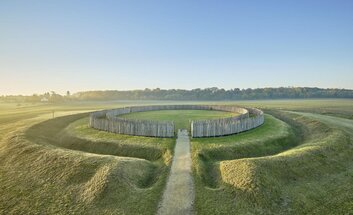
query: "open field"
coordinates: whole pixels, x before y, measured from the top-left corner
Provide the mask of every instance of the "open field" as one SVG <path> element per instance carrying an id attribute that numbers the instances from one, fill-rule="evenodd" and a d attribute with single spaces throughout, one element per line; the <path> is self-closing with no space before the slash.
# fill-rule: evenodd
<path id="1" fill-rule="evenodd" d="M 296 99 L 294 100 L 269 100 L 247 101 L 241 101 L 238 103 L 247 106 L 251 106 L 260 107 L 266 109 L 292 110 L 306 112 L 310 112 L 341 117 L 351 119 L 353 119 L 353 111 L 352 107 L 353 99 L 313 99 L 309 100 L 301 99 Z"/>
<path id="2" fill-rule="evenodd" d="M 155 104 L 192 104 L 192 102 L 166 102 L 146 101 L 144 102 L 111 102 L 97 103 L 91 102 L 56 105 L 46 104 L 22 104 L 0 103 L 0 205 L 0 214 L 58 214 L 76 213 L 95 214 L 99 213 L 114 214 L 155 214 L 164 189 L 169 171 L 175 143 L 175 139 L 150 138 L 113 134 L 88 128 L 87 112 L 123 106 Z M 248 132 L 224 137 L 191 139 L 191 143 L 195 189 L 195 211 L 200 214 L 346 214 L 353 210 L 353 100 L 272 100 L 270 101 L 208 102 L 198 102 L 194 104 L 235 104 L 245 106 L 262 108 L 266 114 L 265 124 Z M 162 111 L 136 113 L 126 116 L 162 120 L 177 120 L 178 126 L 185 127 L 190 118 L 200 119 L 218 117 L 228 113 L 175 111 L 168 113 L 157 113 Z"/>

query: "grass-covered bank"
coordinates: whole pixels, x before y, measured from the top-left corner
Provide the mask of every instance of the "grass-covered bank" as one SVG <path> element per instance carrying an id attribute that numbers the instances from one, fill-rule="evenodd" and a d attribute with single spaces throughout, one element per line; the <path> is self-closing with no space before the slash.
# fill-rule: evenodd
<path id="1" fill-rule="evenodd" d="M 249 213 L 260 214 L 299 214 L 316 213 L 320 214 L 329 212 L 333 214 L 351 210 L 353 199 L 352 193 L 353 189 L 352 149 L 351 140 L 348 134 L 337 128 L 331 128 L 318 120 L 289 113 L 269 111 L 290 126 L 290 132 L 283 136 L 281 130 L 275 125 L 269 126 L 277 129 L 270 129 L 262 134 L 261 127 L 250 132 L 244 133 L 242 138 L 234 136 L 235 141 L 226 141 L 231 146 L 226 146 L 226 150 L 222 150 L 207 140 L 193 140 L 193 150 L 198 151 L 194 156 L 195 179 L 196 185 L 196 206 L 199 214 L 245 214 Z M 211 177 L 218 186 L 209 188 L 206 178 Z M 274 130 L 278 136 L 269 133 Z M 272 121 L 267 117 L 267 125 Z M 247 141 L 247 145 L 242 145 L 242 141 Z M 282 128 L 287 127 L 280 122 Z M 266 124 L 262 127 L 264 131 Z M 279 144 L 283 148 L 278 148 Z"/>
<path id="2" fill-rule="evenodd" d="M 32 140 L 39 144 L 50 144 L 59 147 L 82 151 L 98 154 L 122 156 L 125 157 L 135 157 L 153 161 L 163 158 L 165 154 L 170 156 L 165 158 L 165 163 L 168 163 L 171 156 L 175 140 L 170 138 L 157 138 L 141 137 L 117 134 L 101 131 L 88 127 L 88 121 L 87 114 L 86 114 L 68 116 L 55 118 L 35 125 L 30 128 L 26 131 L 26 137 L 30 140 Z"/>
<path id="3" fill-rule="evenodd" d="M 87 127 L 87 114 L 78 114 L 50 119 L 52 115 L 46 111 L 38 110 L 37 116 L 21 114 L 21 118 L 1 128 L 6 134 L 1 133 L 0 152 L 1 161 L 0 170 L 0 213 L 9 214 L 102 214 L 154 214 L 161 196 L 169 170 L 169 164 L 175 140 L 169 139 L 123 137 L 97 131 Z M 69 110 L 60 112 L 61 115 L 76 113 L 76 111 Z"/>
<path id="4" fill-rule="evenodd" d="M 0 103 L 0 194 L 0 214 L 154 214 L 164 187 L 163 177 L 167 177 L 168 169 L 164 172 L 165 162 L 171 157 L 166 152 L 174 147 L 163 141 L 155 142 L 151 139 L 143 139 L 97 131 L 86 126 L 87 118 L 83 115 L 75 119 L 56 117 L 103 109 L 109 109 L 123 106 L 157 104 L 197 104 L 189 102 L 164 102 L 148 101 L 140 103 L 134 102 L 75 103 L 62 105 L 44 104 L 25 104 L 21 105 Z M 201 214 L 347 214 L 352 210 L 353 197 L 352 150 L 350 142 L 352 137 L 353 123 L 348 119 L 353 109 L 353 100 L 267 100 L 261 101 L 196 102 L 199 104 L 231 104 L 264 109 L 267 114 L 265 124 L 258 128 L 238 135 L 206 139 L 193 139 L 194 180 L 196 187 L 196 213 Z M 41 126 L 36 135 L 28 137 L 28 129 L 34 125 Z M 199 154 L 202 159 L 196 170 L 195 158 L 199 160 Z M 45 121 L 52 118 L 52 110 L 55 110 L 54 121 Z M 68 124 L 55 121 L 66 119 Z M 293 113 L 285 111 L 302 111 Z"/>

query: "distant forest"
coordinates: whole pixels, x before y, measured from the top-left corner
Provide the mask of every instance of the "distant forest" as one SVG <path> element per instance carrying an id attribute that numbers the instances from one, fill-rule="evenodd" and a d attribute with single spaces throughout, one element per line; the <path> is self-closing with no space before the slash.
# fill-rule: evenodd
<path id="1" fill-rule="evenodd" d="M 61 95 L 54 92 L 50 92 L 40 95 L 35 94 L 31 96 L 1 96 L 0 100 L 16 102 L 22 101 L 29 102 L 56 102 L 79 101 L 96 101 L 119 100 L 244 100 L 267 99 L 290 99 L 313 98 L 353 98 L 353 90 L 343 89 L 326 89 L 320 88 L 298 87 L 261 88 L 253 89 L 242 89 L 236 88 L 228 90 L 213 87 L 211 88 L 186 90 L 180 89 L 170 89 L 166 90 L 157 88 L 155 89 L 133 90 L 125 91 L 112 90 L 100 91 L 90 91 L 78 92 L 71 95 L 69 91 L 67 91 L 66 95 Z"/>

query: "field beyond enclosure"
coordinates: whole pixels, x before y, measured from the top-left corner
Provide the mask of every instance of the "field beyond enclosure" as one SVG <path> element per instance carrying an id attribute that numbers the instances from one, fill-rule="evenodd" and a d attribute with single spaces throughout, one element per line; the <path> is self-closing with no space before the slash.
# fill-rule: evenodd
<path id="1" fill-rule="evenodd" d="M 125 106 L 167 104 L 217 104 L 261 108 L 265 113 L 265 123 L 259 127 L 239 134 L 213 138 L 191 138 L 192 173 L 195 186 L 195 196 L 194 211 L 198 214 L 349 214 L 353 209 L 353 100 L 323 100 L 284 100 L 221 102 L 159 102 L 155 101 L 70 103 L 58 105 L 22 103 L 18 104 L 0 102 L 0 214 L 156 214 L 170 170 L 175 143 L 175 138 L 156 138 L 131 136 L 104 132 L 88 127 L 88 113 L 96 110 L 109 109 Z M 219 118 L 233 116 L 233 113 L 216 111 L 179 110 L 175 111 L 153 111 L 128 114 L 123 116 L 127 118 L 158 120 L 174 120 L 177 128 L 189 128 L 189 120 Z"/>

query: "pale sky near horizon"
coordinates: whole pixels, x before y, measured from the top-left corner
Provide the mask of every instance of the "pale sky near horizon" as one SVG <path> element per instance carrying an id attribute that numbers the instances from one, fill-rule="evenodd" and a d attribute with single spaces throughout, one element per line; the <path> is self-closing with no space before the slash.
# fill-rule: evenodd
<path id="1" fill-rule="evenodd" d="M 0 94 L 26 94 L 41 93 L 53 90 L 60 93 L 90 90 L 161 88 L 165 89 L 178 88 L 187 89 L 213 87 L 226 88 L 247 88 L 293 86 L 353 89 L 353 1 L 348 0 L 244 1 L 146 1 L 142 0 L 118 1 L 33 1 L 1 0 L 0 5 Z"/>

